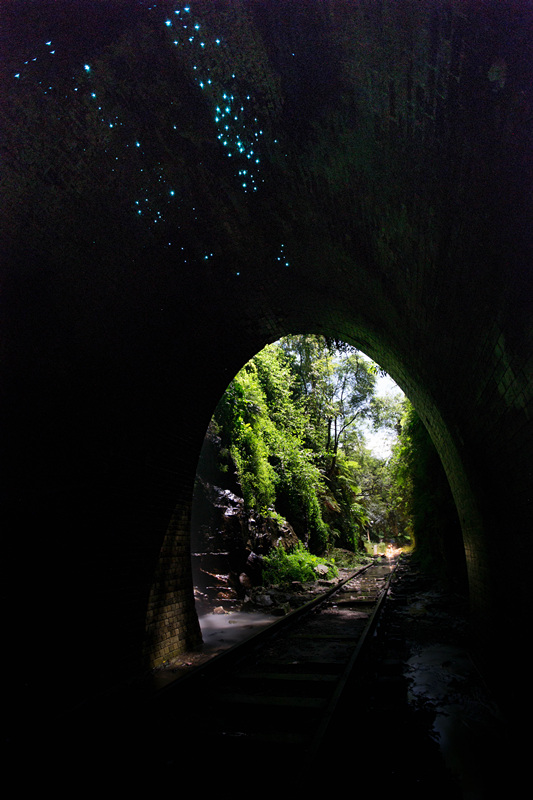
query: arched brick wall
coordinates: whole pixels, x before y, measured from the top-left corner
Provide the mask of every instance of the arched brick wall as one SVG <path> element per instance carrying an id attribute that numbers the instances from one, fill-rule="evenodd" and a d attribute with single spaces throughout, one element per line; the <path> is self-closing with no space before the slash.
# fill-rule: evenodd
<path id="1" fill-rule="evenodd" d="M 40 44 L 46 78 L 62 91 L 44 89 L 33 66 L 22 69 L 35 27 L 8 19 L 5 137 L 6 167 L 2 181 L 2 239 L 6 244 L 2 280 L 3 346 L 3 512 L 9 574 L 6 579 L 7 637 L 31 698 L 38 695 L 44 669 L 66 706 L 94 687 L 154 664 L 194 642 L 198 634 L 188 571 L 188 514 L 196 461 L 212 410 L 233 374 L 262 346 L 288 332 L 325 332 L 353 343 L 381 364 L 409 395 L 427 425 L 449 475 L 463 529 L 476 631 L 485 643 L 502 619 L 498 570 L 505 555 L 524 563 L 528 553 L 531 523 L 532 367 L 531 279 L 532 53 L 533 12 L 529 4 L 458 2 L 443 3 L 197 3 L 166 20 L 168 6 L 106 28 L 97 14 L 89 36 L 73 24 L 43 27 L 65 56 L 59 63 Z M 526 579 L 515 586 L 523 604 L 512 620 L 518 630 L 531 611 Z M 190 44 L 181 20 L 186 12 L 199 26 L 205 41 Z M 503 648 L 516 648 L 513 625 L 506 621 Z"/>

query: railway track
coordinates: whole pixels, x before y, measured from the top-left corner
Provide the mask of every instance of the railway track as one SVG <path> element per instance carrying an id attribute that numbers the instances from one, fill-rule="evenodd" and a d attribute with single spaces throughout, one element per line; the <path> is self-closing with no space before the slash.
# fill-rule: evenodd
<path id="1" fill-rule="evenodd" d="M 120 798 L 134 790 L 207 792 L 285 797 L 370 792 L 374 797 L 402 796 L 451 800 L 465 796 L 456 776 L 445 763 L 434 734 L 432 705 L 408 703 L 405 661 L 411 652 L 405 633 L 417 640 L 404 606 L 412 594 L 409 583 L 398 593 L 398 584 L 406 579 L 404 557 L 398 571 L 394 560 L 375 563 L 348 578 L 345 582 L 248 639 L 177 678 L 154 693 L 150 685 L 123 687 L 85 704 L 68 716 L 29 719 L 24 740 L 8 740 L 7 763 L 19 780 L 36 780 L 40 788 L 45 778 L 71 798 L 89 787 L 115 789 Z M 448 626 L 443 621 L 441 604 L 436 607 L 442 640 L 456 646 L 455 605 L 450 610 Z M 456 704 L 463 693 L 465 712 L 470 708 L 473 676 L 461 688 L 454 677 L 451 697 Z M 482 705 L 473 709 L 473 734 L 478 735 L 481 712 L 489 713 L 481 685 L 474 684 Z M 501 764 L 503 738 L 487 739 L 494 764 Z M 506 770 L 489 783 L 507 785 L 508 775 Z M 465 760 L 470 771 L 472 752 L 466 741 Z M 413 600 L 426 586 L 419 587 L 415 570 Z M 485 752 L 480 750 L 483 760 L 477 768 L 486 769 Z M 427 644 L 427 627 L 419 643 Z"/>
<path id="2" fill-rule="evenodd" d="M 220 655 L 164 688 L 149 700 L 144 729 L 150 735 L 135 739 L 142 758 L 156 770 L 174 770 L 202 752 L 209 755 L 205 764 L 249 763 L 260 753 L 278 752 L 290 747 L 291 761 L 298 758 L 312 764 L 330 727 L 348 681 L 359 667 L 367 644 L 376 628 L 395 566 L 394 562 L 383 559 L 361 569 L 331 591 L 281 619 L 244 643 Z"/>

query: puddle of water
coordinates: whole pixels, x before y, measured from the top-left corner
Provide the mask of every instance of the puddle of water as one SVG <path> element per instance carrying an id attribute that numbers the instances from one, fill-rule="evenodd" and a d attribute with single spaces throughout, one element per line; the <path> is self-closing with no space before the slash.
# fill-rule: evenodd
<path id="1" fill-rule="evenodd" d="M 466 652 L 453 646 L 435 645 L 424 648 L 406 662 L 410 701 L 415 705 L 429 703 L 435 714 L 432 726 L 434 735 L 447 766 L 460 782 L 465 797 L 477 798 L 483 796 L 478 793 L 485 762 L 495 745 L 493 727 L 495 719 L 490 709 L 479 702 L 471 691 L 472 685 L 476 683 L 476 670 Z"/>
<path id="2" fill-rule="evenodd" d="M 473 664 L 463 650 L 451 646 L 436 645 L 424 649 L 419 653 L 411 657 L 407 662 L 411 687 L 411 694 L 415 697 L 425 698 L 437 705 L 446 704 L 451 684 L 457 685 L 473 674 Z"/>

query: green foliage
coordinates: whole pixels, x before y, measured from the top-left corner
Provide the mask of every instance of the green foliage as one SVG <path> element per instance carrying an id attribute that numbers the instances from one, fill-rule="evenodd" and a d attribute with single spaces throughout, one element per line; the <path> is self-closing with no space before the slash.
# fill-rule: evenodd
<path id="1" fill-rule="evenodd" d="M 317 495 L 323 480 L 313 451 L 304 445 L 306 418 L 302 404 L 295 399 L 293 391 L 294 376 L 284 353 L 280 346 L 268 346 L 243 368 L 232 382 L 217 408 L 215 418 L 221 433 L 222 451 L 230 455 L 241 486 L 246 507 L 268 516 L 277 513 L 288 519 L 304 540 L 310 540 L 318 550 L 326 546 L 327 530 L 323 521 Z"/>
<path id="2" fill-rule="evenodd" d="M 330 470 L 335 470 L 337 452 L 348 432 L 373 415 L 372 401 L 376 378 L 376 366 L 355 349 L 347 345 L 340 347 L 334 346 L 322 337 L 308 335 L 287 337 L 281 341 L 281 346 L 291 364 L 296 380 L 293 387 L 298 393 L 308 418 L 307 435 L 310 446 L 322 453 Z"/>
<path id="3" fill-rule="evenodd" d="M 397 402 L 376 398 L 374 392 L 378 367 L 349 345 L 330 342 L 319 336 L 306 335 L 288 337 L 263 349 L 236 376 L 218 405 L 213 422 L 220 438 L 221 469 L 235 473 L 247 508 L 268 516 L 277 515 L 291 523 L 298 537 L 312 554 L 321 555 L 335 545 L 355 553 L 363 551 L 365 542 L 384 534 L 394 521 L 390 507 L 392 481 L 385 462 L 372 456 L 364 445 L 363 425 L 369 422 L 376 427 L 398 428 L 401 408 Z"/>
<path id="4" fill-rule="evenodd" d="M 287 583 L 293 581 L 299 581 L 303 582 L 314 581 L 319 577 L 331 579 L 338 575 L 338 571 L 332 559 L 328 561 L 312 554 L 300 543 L 289 552 L 282 547 L 275 548 L 269 556 L 264 557 L 264 567 L 263 578 L 265 583 L 270 585 Z"/>
<path id="5" fill-rule="evenodd" d="M 422 455 L 421 448 L 416 445 L 417 431 L 420 433 L 419 427 L 421 423 L 413 407 L 406 401 L 404 414 L 400 422 L 400 431 L 397 443 L 393 449 L 393 453 L 390 464 L 390 472 L 392 484 L 392 493 L 397 511 L 407 520 L 408 533 L 412 539 L 414 533 L 413 516 L 415 512 L 414 487 L 414 474 L 420 467 L 424 459 L 420 460 Z"/>
<path id="6" fill-rule="evenodd" d="M 401 423 L 401 432 L 391 460 L 391 471 L 393 486 L 392 496 L 397 512 L 407 522 L 406 529 L 415 546 L 415 555 L 427 572 L 437 574 L 441 577 L 448 573 L 460 578 L 465 567 L 459 520 L 446 475 L 435 447 L 422 421 L 414 408 L 406 403 L 406 410 Z"/>
<path id="7" fill-rule="evenodd" d="M 334 547 L 328 550 L 327 557 L 329 560 L 333 560 L 336 568 L 354 569 L 369 562 L 369 557 L 365 552 L 355 553 L 345 549 Z"/>
<path id="8" fill-rule="evenodd" d="M 238 472 L 246 506 L 261 511 L 265 511 L 274 503 L 275 495 L 276 474 L 268 460 L 268 450 L 260 432 L 256 430 L 248 423 L 244 423 L 241 428 L 237 439 L 230 449 L 230 452 Z"/>

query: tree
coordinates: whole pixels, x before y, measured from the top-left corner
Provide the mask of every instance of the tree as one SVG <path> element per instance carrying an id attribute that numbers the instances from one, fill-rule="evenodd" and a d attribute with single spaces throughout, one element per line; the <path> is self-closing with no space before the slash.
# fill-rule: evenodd
<path id="1" fill-rule="evenodd" d="M 437 451 L 422 421 L 414 408 L 406 401 L 400 428 L 400 434 L 391 459 L 392 500 L 399 517 L 406 522 L 406 532 L 415 544 L 415 557 L 421 562 L 428 573 L 464 581 L 466 575 L 465 558 L 459 519 L 448 481 Z"/>
<path id="2" fill-rule="evenodd" d="M 305 445 L 306 418 L 301 404 L 295 399 L 292 387 L 294 378 L 281 347 L 271 345 L 263 350 L 243 368 L 229 386 L 214 415 L 222 431 L 222 438 L 236 470 L 246 506 L 266 516 L 276 513 L 289 520 L 303 542 L 311 541 L 316 549 L 324 548 L 327 532 L 322 518 L 318 497 L 323 478 L 317 465 L 314 452 Z"/>
<path id="3" fill-rule="evenodd" d="M 330 383 L 330 392 L 327 421 L 328 428 L 326 449 L 330 455 L 329 474 L 333 474 L 336 467 L 340 441 L 348 429 L 372 415 L 372 407 L 371 400 L 375 385 L 375 377 L 370 362 L 355 351 L 333 361 L 332 376 Z"/>
<path id="4" fill-rule="evenodd" d="M 285 337 L 281 342 L 281 346 L 289 359 L 296 377 L 300 395 L 304 400 L 304 406 L 314 430 L 312 439 L 315 447 L 320 443 L 330 459 L 329 469 L 333 473 L 340 444 L 348 429 L 354 430 L 354 426 L 373 414 L 372 400 L 377 370 L 375 365 L 354 348 L 345 344 L 341 347 L 322 337 L 311 335 Z"/>
<path id="5" fill-rule="evenodd" d="M 390 506 L 392 481 L 385 462 L 374 457 L 365 447 L 364 426 L 370 424 L 377 428 L 397 429 L 402 408 L 397 399 L 375 397 L 375 384 L 379 368 L 353 347 L 312 335 L 287 337 L 261 351 L 234 378 L 216 410 L 215 419 L 220 431 L 221 453 L 237 476 L 246 507 L 266 516 L 278 514 L 290 522 L 301 541 L 318 555 L 334 544 L 353 551 L 362 549 L 365 541 L 385 533 L 389 525 L 397 532 L 398 524 Z"/>

